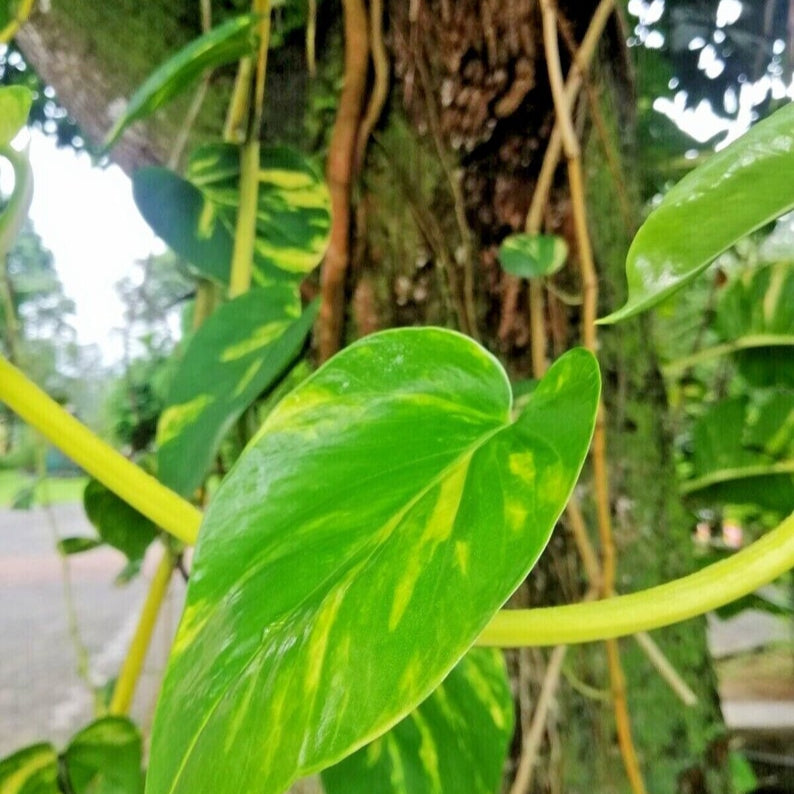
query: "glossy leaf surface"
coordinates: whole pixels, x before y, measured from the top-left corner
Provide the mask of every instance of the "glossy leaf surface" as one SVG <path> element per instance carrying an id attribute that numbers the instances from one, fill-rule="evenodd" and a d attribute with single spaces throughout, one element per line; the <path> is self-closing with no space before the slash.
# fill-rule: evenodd
<path id="1" fill-rule="evenodd" d="M 627 255 L 628 301 L 624 307 L 599 321 L 603 323 L 618 322 L 650 308 L 694 279 L 710 265 L 716 257 L 746 235 L 794 207 L 794 103 L 790 103 L 753 127 L 732 145 L 713 155 L 670 190 L 638 231 Z"/>
<path id="2" fill-rule="evenodd" d="M 516 276 L 526 278 L 535 278 L 553 274 L 564 265 L 568 255 L 568 248 L 564 239 L 555 235 L 516 233 L 508 236 L 501 244 L 498 256 L 504 270 Z"/>
<path id="3" fill-rule="evenodd" d="M 32 102 L 32 95 L 29 89 L 21 86 L 7 86 L 0 89 L 0 147 L 8 145 L 21 129 L 25 126 Z"/>
<path id="4" fill-rule="evenodd" d="M 142 767 L 142 746 L 141 737 L 136 727 L 127 718 L 111 716 L 99 719 L 74 736 L 63 755 L 72 794 L 142 794 L 144 786 Z"/>
<path id="5" fill-rule="evenodd" d="M 133 178 L 133 190 L 136 204 L 149 225 L 175 251 L 189 261 L 201 276 L 228 284 L 239 192 L 239 149 L 228 144 L 214 144 L 199 148 L 191 157 L 185 180 L 162 168 L 142 168 Z M 287 280 L 295 281 L 316 267 L 325 251 L 330 223 L 329 199 L 327 187 L 308 162 L 298 153 L 283 147 L 263 148 L 260 157 L 259 185 L 254 258 L 254 282 L 261 285 Z"/>
<path id="6" fill-rule="evenodd" d="M 58 772 L 56 751 L 51 744 L 41 743 L 24 748 L 1 760 L 0 761 L 0 793 L 5 794 L 59 794 L 57 779 Z"/>
<path id="7" fill-rule="evenodd" d="M 302 313 L 295 291 L 288 285 L 273 285 L 268 288 L 253 289 L 224 305 L 211 315 L 191 339 L 176 372 L 158 428 L 158 477 L 164 484 L 183 495 L 189 495 L 201 483 L 225 435 L 234 422 L 259 394 L 273 386 L 300 351 L 316 317 L 317 305 L 313 304 Z"/>
<path id="8" fill-rule="evenodd" d="M 124 111 L 109 133 L 104 144 L 104 149 L 110 149 L 129 125 L 138 120 L 150 115 L 169 100 L 187 88 L 207 70 L 235 62 L 245 55 L 253 52 L 255 45 L 254 29 L 259 16 L 249 14 L 229 20 L 191 42 L 153 72 L 130 99 Z"/>
<path id="9" fill-rule="evenodd" d="M 534 564 L 570 494 L 589 445 L 599 393 L 599 373 L 593 356 L 575 349 L 558 360 L 537 387 L 520 417 L 512 423 L 510 385 L 497 360 L 469 339 L 449 331 L 427 328 L 395 330 L 369 336 L 341 352 L 291 393 L 271 413 L 212 501 L 199 536 L 186 602 L 155 719 L 148 793 L 283 791 L 293 779 L 328 766 L 389 729 L 431 693 L 462 656 Z"/>
<path id="10" fill-rule="evenodd" d="M 421 705 L 385 734 L 336 765 L 322 772 L 322 781 L 326 794 L 441 794 L 464 791 L 468 794 L 494 794 L 499 790 L 504 763 L 513 730 L 513 702 L 503 656 L 498 650 L 474 648 L 463 658 L 444 681 Z"/>
<path id="11" fill-rule="evenodd" d="M 86 484 L 83 497 L 83 504 L 87 517 L 96 529 L 102 541 L 122 552 L 132 564 L 140 565 L 148 547 L 157 535 L 157 528 L 152 522 L 99 482 L 93 479 Z"/>

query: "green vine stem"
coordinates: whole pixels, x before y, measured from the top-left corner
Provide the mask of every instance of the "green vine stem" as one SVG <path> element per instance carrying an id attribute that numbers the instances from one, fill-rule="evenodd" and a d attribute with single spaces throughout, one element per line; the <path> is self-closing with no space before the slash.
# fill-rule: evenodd
<path id="1" fill-rule="evenodd" d="M 777 527 L 746 548 L 693 574 L 647 590 L 590 603 L 526 610 L 501 610 L 484 630 L 477 644 L 502 647 L 545 646 L 589 642 L 619 637 L 663 627 L 697 616 L 749 594 L 794 567 L 794 512 Z M 0 356 L 0 399 L 87 472 L 170 534 L 188 544 L 195 544 L 202 515 L 198 509 L 134 465 L 66 412 L 10 363 Z"/>
<path id="2" fill-rule="evenodd" d="M 72 460 L 129 504 L 170 534 L 187 544 L 195 544 L 202 515 L 198 509 L 138 467 L 94 434 L 47 395 L 4 358 L 0 357 L 0 400 L 60 449 Z"/>
<path id="3" fill-rule="evenodd" d="M 635 593 L 588 603 L 528 610 L 502 610 L 492 620 L 478 640 L 479 645 L 505 647 L 544 646 L 590 642 L 619 637 L 659 628 L 692 618 L 736 600 L 771 582 L 794 566 L 794 512 L 782 523 L 746 548 L 691 575 Z"/>
<path id="4" fill-rule="evenodd" d="M 176 557 L 169 548 L 165 548 L 150 585 L 139 619 L 138 623 L 116 683 L 109 707 L 109 713 L 113 715 L 125 715 L 129 710 L 137 683 L 142 670 L 156 624 L 160 609 L 166 595 L 176 561 Z"/>
<path id="5" fill-rule="evenodd" d="M 259 40 L 256 69 L 253 78 L 254 99 L 245 141 L 241 148 L 240 157 L 241 172 L 240 183 L 240 199 L 235 232 L 235 239 L 231 265 L 229 295 L 234 297 L 244 293 L 250 288 L 256 233 L 256 222 L 259 181 L 260 147 L 259 137 L 264 105 L 264 92 L 270 31 L 270 0 L 253 0 L 253 11 L 262 15 L 258 28 Z"/>
<path id="6" fill-rule="evenodd" d="M 685 371 L 695 365 L 717 358 L 748 349 L 768 347 L 789 347 L 794 346 L 794 335 L 766 334 L 754 334 L 738 338 L 733 341 L 700 350 L 690 355 L 672 361 L 662 367 L 666 375 L 674 375 Z"/>

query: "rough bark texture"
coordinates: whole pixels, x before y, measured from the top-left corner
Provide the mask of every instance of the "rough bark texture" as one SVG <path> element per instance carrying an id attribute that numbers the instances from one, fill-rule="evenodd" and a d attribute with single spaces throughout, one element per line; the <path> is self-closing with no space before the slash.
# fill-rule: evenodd
<path id="1" fill-rule="evenodd" d="M 386 326 L 425 322 L 461 328 L 472 323 L 517 379 L 529 373 L 529 326 L 523 301 L 510 319 L 508 337 L 498 337 L 503 311 L 503 280 L 496 258 L 497 243 L 509 232 L 522 227 L 553 120 L 536 5 L 512 0 L 393 0 L 388 10 L 388 37 L 395 64 L 396 85 L 363 172 L 348 288 L 348 338 Z M 692 569 L 688 520 L 678 503 L 668 437 L 664 425 L 665 397 L 645 320 L 601 332 L 620 589 L 626 592 L 684 574 Z M 54 2 L 51 14 L 37 16 L 19 39 L 26 55 L 89 135 L 100 137 L 111 123 L 108 106 L 134 88 L 160 56 L 194 34 L 194 12 L 187 0 L 105 4 L 87 0 L 71 0 L 69 10 Z M 665 794 L 719 794 L 730 791 L 714 741 L 722 732 L 701 620 L 658 633 L 658 642 L 701 699 L 697 708 L 685 709 L 629 640 L 622 643 L 635 736 L 649 791 Z M 533 792 L 628 792 L 615 742 L 610 704 L 579 694 L 575 685 L 563 682 Z M 591 229 L 600 270 L 603 308 L 615 308 L 623 298 L 623 261 L 628 238 L 615 197 L 615 182 L 585 108 L 577 116 L 586 147 Z M 557 533 L 529 585 L 533 604 L 580 598 L 584 585 L 581 569 L 563 531 Z M 113 156 L 126 168 L 163 158 L 180 111 L 175 107 L 129 137 Z M 595 645 L 572 649 L 567 662 L 570 680 L 607 689 L 603 647 Z M 577 311 L 551 297 L 548 308 L 550 354 L 555 355 L 577 340 Z M 619 160 L 614 72 L 604 68 L 595 87 L 609 131 L 607 145 Z M 569 237 L 570 213 L 566 192 L 558 185 L 545 215 L 546 228 Z M 559 3 L 574 39 L 580 38 L 595 3 Z M 579 287 L 575 269 L 556 278 L 559 289 L 574 293 Z M 268 89 L 276 95 L 291 76 L 271 67 Z M 622 58 L 613 41 L 601 59 L 606 62 Z M 535 685 L 540 681 L 545 653 L 536 653 Z M 220 116 L 210 112 L 203 125 L 210 129 Z M 583 499 L 589 497 L 586 479 L 581 487 Z"/>

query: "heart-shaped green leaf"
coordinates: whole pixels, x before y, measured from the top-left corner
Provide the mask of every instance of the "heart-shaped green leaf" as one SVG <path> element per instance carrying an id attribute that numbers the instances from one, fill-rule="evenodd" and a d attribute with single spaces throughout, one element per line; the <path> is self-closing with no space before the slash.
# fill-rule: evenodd
<path id="1" fill-rule="evenodd" d="M 603 323 L 614 323 L 637 314 L 653 306 L 697 277 L 722 253 L 743 237 L 794 207 L 794 103 L 790 103 L 753 127 L 738 140 L 687 175 L 667 193 L 661 203 L 649 216 L 636 235 L 628 253 L 626 267 L 629 297 L 624 307 L 599 321 Z"/>
<path id="2" fill-rule="evenodd" d="M 556 235 L 516 233 L 508 236 L 501 244 L 498 256 L 504 270 L 513 275 L 524 278 L 535 278 L 553 274 L 564 265 L 568 255 L 568 248 L 564 239 Z"/>
<path id="3" fill-rule="evenodd" d="M 58 768 L 56 751 L 50 743 L 40 743 L 22 749 L 0 760 L 0 793 L 5 794 L 59 794 L 60 790 L 57 784 Z"/>
<path id="4" fill-rule="evenodd" d="M 255 45 L 253 30 L 259 19 L 258 15 L 248 14 L 230 20 L 194 40 L 157 68 L 131 97 L 123 113 L 108 134 L 104 144 L 104 150 L 110 149 L 130 124 L 151 114 L 169 100 L 187 88 L 207 70 L 235 62 L 245 55 L 253 52 Z"/>
<path id="5" fill-rule="evenodd" d="M 594 357 L 584 350 L 571 350 L 551 367 L 518 419 L 512 422 L 510 385 L 498 361 L 468 338 L 447 330 L 429 328 L 392 330 L 365 338 L 340 353 L 292 392 L 271 413 L 211 502 L 199 539 L 184 612 L 173 649 L 153 729 L 148 793 L 283 791 L 294 778 L 325 768 L 389 729 L 430 694 L 463 655 L 534 564 L 570 494 L 589 446 L 599 394 L 599 373 Z"/>
<path id="6" fill-rule="evenodd" d="M 63 754 L 63 758 L 70 785 L 69 791 L 75 794 L 142 794 L 144 787 L 142 768 L 142 747 L 141 736 L 134 724 L 124 717 L 111 716 L 98 719 L 74 736 Z"/>
<path id="7" fill-rule="evenodd" d="M 8 145 L 26 123 L 32 102 L 32 94 L 30 90 L 22 86 L 9 86 L 0 88 L 0 147 Z"/>
<path id="8" fill-rule="evenodd" d="M 102 541 L 122 552 L 131 563 L 140 564 L 148 547 L 157 535 L 157 527 L 149 520 L 98 481 L 93 479 L 86 484 L 83 497 L 83 504 L 87 517 L 97 530 Z"/>
<path id="9" fill-rule="evenodd" d="M 495 794 L 499 788 L 514 721 L 512 697 L 502 652 L 475 647 L 463 658 L 439 687 L 417 708 L 385 734 L 336 765 L 322 772 L 322 781 L 326 794 L 443 794 L 447 792 L 466 792 L 470 794 Z"/>
<path id="10" fill-rule="evenodd" d="M 300 302 L 293 288 L 288 285 L 273 285 L 268 288 L 255 288 L 219 308 L 201 327 L 191 339 L 176 373 L 158 427 L 158 479 L 179 494 L 188 495 L 201 483 L 223 438 L 234 422 L 258 395 L 273 385 L 300 351 L 316 317 L 317 305 L 313 304 L 301 314 Z"/>
<path id="11" fill-rule="evenodd" d="M 175 252 L 189 261 L 200 276 L 228 284 L 239 195 L 239 148 L 226 144 L 201 146 L 192 156 L 184 179 L 163 168 L 140 169 L 133 177 L 133 193 L 138 208 L 149 225 Z M 254 282 L 260 285 L 299 280 L 319 263 L 325 251 L 330 225 L 330 205 L 327 187 L 308 162 L 298 153 L 283 147 L 263 148 L 261 153 L 254 258 Z"/>

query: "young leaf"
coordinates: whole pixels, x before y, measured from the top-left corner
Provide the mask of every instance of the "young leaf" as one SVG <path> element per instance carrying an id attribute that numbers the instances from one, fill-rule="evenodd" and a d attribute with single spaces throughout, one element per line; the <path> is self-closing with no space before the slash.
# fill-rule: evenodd
<path id="1" fill-rule="evenodd" d="M 516 233 L 508 236 L 501 244 L 498 256 L 504 270 L 513 275 L 525 278 L 535 278 L 552 274 L 563 266 L 568 256 L 568 248 L 564 239 L 555 235 Z"/>
<path id="2" fill-rule="evenodd" d="M 60 554 L 67 555 L 77 554 L 92 550 L 102 545 L 102 541 L 98 539 L 84 536 L 75 536 L 63 538 L 58 542 L 57 547 Z"/>
<path id="3" fill-rule="evenodd" d="M 95 721 L 75 735 L 63 755 L 64 764 L 69 783 L 69 790 L 75 794 L 143 794 L 144 782 L 142 770 L 142 747 L 141 736 L 134 724 L 124 717 L 110 716 Z"/>
<path id="4" fill-rule="evenodd" d="M 513 702 L 503 656 L 500 651 L 474 648 L 463 658 L 439 687 L 417 708 L 385 734 L 336 765 L 323 771 L 322 780 L 326 794 L 438 794 L 445 792 L 466 792 L 470 794 L 493 794 L 499 790 L 503 767 L 513 729 Z"/>
<path id="5" fill-rule="evenodd" d="M 170 660 L 154 724 L 148 794 L 253 791 L 282 792 L 295 778 L 329 766 L 389 729 L 428 696 L 454 666 L 534 564 L 570 494 L 589 446 L 599 394 L 599 373 L 592 354 L 574 349 L 558 360 L 537 387 L 520 417 L 512 423 L 510 385 L 499 363 L 472 340 L 444 329 L 398 329 L 372 335 L 345 349 L 288 395 L 272 412 L 211 501 L 199 539 L 184 612 Z"/>
<path id="6" fill-rule="evenodd" d="M 239 149 L 233 145 L 215 144 L 202 147 L 191 156 L 186 179 L 166 169 L 153 167 L 141 169 L 133 176 L 133 195 L 143 217 L 156 233 L 178 254 L 188 260 L 199 275 L 224 284 L 228 281 L 239 195 Z M 283 147 L 265 148 L 261 151 L 254 265 L 254 282 L 259 285 L 298 280 L 318 264 L 326 248 L 330 222 L 329 200 L 327 187 L 308 162 L 299 154 Z"/>
<path id="7" fill-rule="evenodd" d="M 743 237 L 794 207 L 794 103 L 790 103 L 757 124 L 730 146 L 712 156 L 673 187 L 640 228 L 629 250 L 626 266 L 629 298 L 625 306 L 599 321 L 605 324 L 621 321 L 650 308 L 697 277 L 722 253 Z"/>
<path id="8" fill-rule="evenodd" d="M 141 563 L 148 547 L 157 535 L 157 528 L 152 522 L 99 482 L 93 479 L 86 484 L 83 499 L 84 509 L 89 520 L 97 530 L 102 541 L 122 552 L 131 563 Z"/>
<path id="9" fill-rule="evenodd" d="M 56 751 L 50 743 L 40 743 L 22 749 L 0 760 L 0 793 L 5 794 L 59 794 L 60 789 L 57 784 L 58 769 Z"/>
<path id="10" fill-rule="evenodd" d="M 26 123 L 32 102 L 32 94 L 30 90 L 22 86 L 9 86 L 0 88 L 0 147 L 6 147 Z"/>
<path id="11" fill-rule="evenodd" d="M 150 115 L 169 100 L 188 87 L 207 70 L 234 62 L 253 51 L 255 43 L 253 31 L 258 21 L 258 15 L 250 14 L 234 18 L 215 28 L 191 42 L 153 72 L 130 99 L 123 113 L 108 134 L 103 146 L 104 150 L 109 150 L 129 125 L 135 121 Z"/>
<path id="12" fill-rule="evenodd" d="M 258 395 L 273 385 L 300 351 L 315 319 L 317 308 L 315 303 L 301 314 L 299 300 L 293 288 L 287 285 L 274 285 L 268 288 L 253 289 L 219 308 L 201 327 L 191 339 L 173 380 L 170 393 L 158 426 L 158 478 L 167 486 L 181 494 L 188 495 L 200 484 L 229 428 Z"/>

